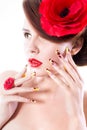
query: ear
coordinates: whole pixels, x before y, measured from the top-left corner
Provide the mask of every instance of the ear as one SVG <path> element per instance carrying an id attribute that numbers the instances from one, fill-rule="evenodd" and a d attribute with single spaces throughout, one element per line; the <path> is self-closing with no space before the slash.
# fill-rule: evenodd
<path id="1" fill-rule="evenodd" d="M 73 44 L 73 46 L 71 52 L 72 55 L 76 55 L 81 49 L 83 45 L 84 40 L 83 39 L 82 37 L 78 38 Z"/>

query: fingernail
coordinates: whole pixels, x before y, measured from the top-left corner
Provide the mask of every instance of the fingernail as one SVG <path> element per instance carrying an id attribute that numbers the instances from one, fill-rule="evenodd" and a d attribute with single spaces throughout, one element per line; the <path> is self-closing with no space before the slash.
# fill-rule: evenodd
<path id="1" fill-rule="evenodd" d="M 51 74 L 50 70 L 47 68 L 46 67 L 46 72 L 49 74 Z"/>
<path id="2" fill-rule="evenodd" d="M 59 58 L 62 58 L 62 55 L 58 55 Z"/>
<path id="3" fill-rule="evenodd" d="M 60 54 L 59 50 L 56 50 L 56 54 L 59 55 L 60 55 Z"/>
<path id="4" fill-rule="evenodd" d="M 31 99 L 30 102 L 33 103 L 37 103 L 37 101 L 33 99 Z"/>
<path id="5" fill-rule="evenodd" d="M 55 77 L 54 76 L 52 72 L 47 68 L 46 67 L 46 71 L 51 78 Z"/>
<path id="6" fill-rule="evenodd" d="M 67 70 L 65 66 L 63 66 L 64 69 L 67 73 Z"/>
<path id="7" fill-rule="evenodd" d="M 61 53 L 57 50 L 56 49 L 56 53 L 60 59 L 61 57 L 62 59 L 62 57 Z"/>
<path id="8" fill-rule="evenodd" d="M 49 60 L 52 65 L 54 64 L 54 61 L 50 58 Z"/>
<path id="9" fill-rule="evenodd" d="M 37 87 L 32 89 L 36 92 L 39 91 L 39 88 Z"/>
<path id="10" fill-rule="evenodd" d="M 66 54 L 69 52 L 69 48 L 67 46 L 65 50 Z"/>
<path id="11" fill-rule="evenodd" d="M 36 72 L 32 72 L 34 73 L 31 73 L 31 77 L 32 77 L 36 76 Z"/>
<path id="12" fill-rule="evenodd" d="M 26 76 L 25 72 L 22 76 L 22 78 L 26 77 Z"/>

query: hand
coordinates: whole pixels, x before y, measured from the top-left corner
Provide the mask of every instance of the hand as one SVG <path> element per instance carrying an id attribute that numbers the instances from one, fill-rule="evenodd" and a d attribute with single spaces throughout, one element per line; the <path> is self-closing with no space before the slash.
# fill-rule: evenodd
<path id="1" fill-rule="evenodd" d="M 8 76 L 8 74 L 2 74 L 0 77 L 0 83 L 1 81 L 0 86 L 0 128 L 10 119 L 16 110 L 18 106 L 19 101 L 20 102 L 25 103 L 29 103 L 30 101 L 30 100 L 24 97 L 19 96 L 18 93 L 21 94 L 19 93 L 32 92 L 33 90 L 33 88 L 27 88 L 21 87 L 22 84 L 28 80 L 30 80 L 31 83 L 32 77 L 26 76 L 25 78 L 24 75 L 27 70 L 26 67 L 25 67 L 22 72 L 15 75 L 15 77 L 14 75 L 15 79 L 14 83 L 15 85 L 12 89 L 6 90 L 5 90 L 3 86 L 4 82 Z"/>
<path id="2" fill-rule="evenodd" d="M 77 67 L 74 62 L 71 55 L 70 51 L 67 51 L 66 56 L 65 54 L 65 58 L 62 54 L 58 53 L 58 62 L 51 60 L 50 60 L 52 64 L 53 68 L 55 72 L 54 74 L 52 70 L 52 73 L 48 68 L 47 70 L 48 74 L 53 81 L 57 84 L 56 91 L 59 92 L 58 98 L 61 100 L 62 98 L 61 104 L 59 104 L 60 110 L 61 108 L 62 113 L 60 113 L 64 120 L 65 116 L 66 118 L 65 124 L 67 124 L 68 121 L 68 123 L 72 129 L 77 130 L 81 130 L 86 128 L 86 124 L 83 110 L 83 83 L 82 79 L 79 74 L 77 68 Z"/>

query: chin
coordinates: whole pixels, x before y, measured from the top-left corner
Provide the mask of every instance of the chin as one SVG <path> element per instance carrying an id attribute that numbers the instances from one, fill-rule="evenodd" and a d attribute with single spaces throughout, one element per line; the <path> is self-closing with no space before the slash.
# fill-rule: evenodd
<path id="1" fill-rule="evenodd" d="M 36 72 L 36 76 L 39 77 L 47 76 L 47 73 L 45 69 L 34 69 L 33 73 L 34 72 Z"/>
<path id="2" fill-rule="evenodd" d="M 37 77 L 42 77 L 47 76 L 47 72 L 45 71 L 39 71 L 41 72 L 37 71 L 36 73 Z"/>

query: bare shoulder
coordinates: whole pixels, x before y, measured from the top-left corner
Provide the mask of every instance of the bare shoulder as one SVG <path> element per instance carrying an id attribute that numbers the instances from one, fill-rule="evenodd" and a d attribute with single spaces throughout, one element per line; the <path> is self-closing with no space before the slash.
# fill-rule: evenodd
<path id="1" fill-rule="evenodd" d="M 85 91 L 84 96 L 84 111 L 86 119 L 86 125 L 87 123 L 87 91 Z"/>
<path id="2" fill-rule="evenodd" d="M 0 76 L 0 87 L 2 85 L 7 78 L 12 77 L 14 78 L 17 73 L 18 72 L 14 71 L 10 70 L 12 71 L 6 71 L 1 73 Z"/>

